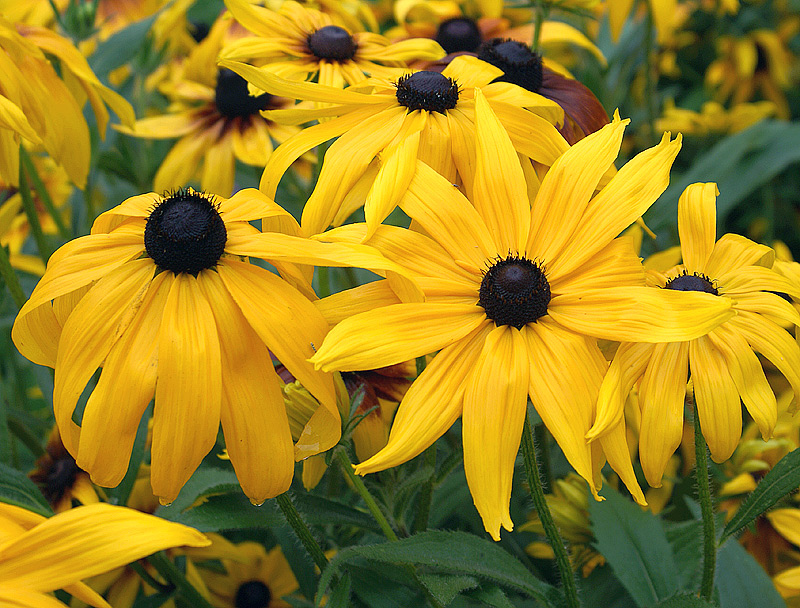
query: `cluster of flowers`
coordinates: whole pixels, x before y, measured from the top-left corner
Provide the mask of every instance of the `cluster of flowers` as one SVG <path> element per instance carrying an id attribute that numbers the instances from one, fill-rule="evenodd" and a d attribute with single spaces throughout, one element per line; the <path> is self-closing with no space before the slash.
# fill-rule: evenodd
<path id="1" fill-rule="evenodd" d="M 87 98 L 103 135 L 112 109 L 121 121 L 116 131 L 140 139 L 177 139 L 154 176 L 153 192 L 136 195 L 95 217 L 90 234 L 71 240 L 50 256 L 45 269 L 22 253 L 26 232 L 17 235 L 16 266 L 44 274 L 15 319 L 11 338 L 26 359 L 54 369 L 53 408 L 64 448 L 98 486 L 115 487 L 126 477 L 141 418 L 152 401 L 149 477 L 155 497 L 169 505 L 215 445 L 221 425 L 228 457 L 246 496 L 257 505 L 290 489 L 297 461 L 323 464 L 317 456 L 336 446 L 349 426 L 352 390 L 373 392 L 360 406 L 357 473 L 363 475 L 395 467 L 423 453 L 461 419 L 464 471 L 475 506 L 491 538 L 515 527 L 509 511 L 513 474 L 530 403 L 579 476 L 598 500 L 606 461 L 640 505 L 648 502 L 634 471 L 629 403 L 636 401 L 635 439 L 644 478 L 658 489 L 683 438 L 685 405 L 694 407 L 714 461 L 730 460 L 742 438 L 742 402 L 764 440 L 772 438 L 781 410 L 761 362 L 769 361 L 800 396 L 800 349 L 793 330 L 800 325 L 800 265 L 737 233 L 717 236 L 716 183 L 687 186 L 678 203 L 678 249 L 643 266 L 639 253 L 641 217 L 665 190 L 683 138 L 665 132 L 660 142 L 615 167 L 629 120 L 607 115 L 599 101 L 562 66 L 531 49 L 567 43 L 600 53 L 587 37 L 564 23 L 504 19 L 502 3 L 481 2 L 482 19 L 408 2 L 398 9 L 396 31 L 378 35 L 374 13 L 357 2 L 321 2 L 314 8 L 288 0 L 275 10 L 244 0 L 225 0 L 226 10 L 203 32 L 188 23 L 188 2 L 175 2 L 159 16 L 155 30 L 169 58 L 146 82 L 171 102 L 166 112 L 137 119 L 128 101 L 100 82 L 77 47 L 50 29 L 42 13 L 0 19 L 3 77 L 0 87 L 0 183 L 15 192 L 35 185 L 43 217 L 63 230 L 66 180 L 85 188 L 90 165 L 90 135 L 81 107 Z M 15 554 L 47 542 L 45 524 L 0 510 L 12 533 L 0 532 L 0 599 L 34 588 L 1 572 L 17 568 Z M 105 569 L 168 546 L 208 544 L 208 540 L 163 522 L 169 531 L 134 528 L 140 544 Z M 379 279 L 331 294 L 314 268 L 366 268 Z M 36 593 L 63 587 L 84 601 L 97 601 L 77 580 L 103 571 L 92 565 L 72 571 L 67 559 L 63 576 L 41 584 Z M 291 182 L 310 191 L 297 218 L 278 203 Z M 259 188 L 239 188 L 236 161 L 263 170 Z M 15 218 L 30 195 L 17 192 L 2 209 Z M 368 378 L 373 369 L 397 380 L 381 393 Z M 314 485 L 325 468 L 308 468 L 305 485 Z M 86 548 L 103 565 L 107 549 Z M 100 506 L 98 518 L 126 518 Z M 711 71 L 725 89 L 723 67 Z M 97 542 L 111 534 L 98 522 Z M 775 49 L 763 34 L 753 44 Z M 404 215 L 406 228 L 386 222 Z M 658 39 L 667 48 L 673 31 Z"/>

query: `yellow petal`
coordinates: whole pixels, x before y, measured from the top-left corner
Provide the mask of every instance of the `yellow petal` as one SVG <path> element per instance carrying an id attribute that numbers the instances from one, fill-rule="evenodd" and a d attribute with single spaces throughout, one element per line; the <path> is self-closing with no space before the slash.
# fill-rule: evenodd
<path id="1" fill-rule="evenodd" d="M 727 272 L 746 266 L 758 265 L 770 268 L 774 260 L 774 251 L 767 246 L 758 244 L 740 235 L 727 233 L 722 236 L 715 245 L 705 267 L 706 274 L 712 278 L 717 278 Z"/>
<path id="2" fill-rule="evenodd" d="M 689 343 L 689 361 L 694 388 L 696 406 L 702 431 L 715 462 L 722 462 L 728 459 L 736 448 L 740 439 L 742 426 L 741 403 L 738 392 L 729 372 L 727 364 L 721 353 L 707 337 L 702 337 Z"/>
<path id="3" fill-rule="evenodd" d="M 151 454 L 151 480 L 153 492 L 165 504 L 173 501 L 184 484 L 215 444 L 220 422 L 221 393 L 220 348 L 216 325 L 210 305 L 197 284 L 211 270 L 204 270 L 196 277 L 186 273 L 176 275 L 167 296 L 158 341 L 158 373 L 153 414 L 153 433 Z"/>
<path id="4" fill-rule="evenodd" d="M 706 263 L 714 247 L 716 239 L 716 197 L 719 192 L 715 183 L 697 184 L 689 185 L 680 196 L 678 204 L 678 228 L 684 265 L 689 274 L 702 273 L 705 269 Z"/>
<path id="5" fill-rule="evenodd" d="M 730 299 L 699 292 L 682 292 L 665 289 L 633 286 L 586 290 L 580 293 L 553 296 L 547 311 L 557 322 L 574 331 L 599 338 L 627 342 L 667 342 L 691 340 L 704 335 L 734 315 Z"/>
<path id="6" fill-rule="evenodd" d="M 199 285 L 211 306 L 219 337 L 223 379 L 221 420 L 229 457 L 245 494 L 256 504 L 286 491 L 291 483 L 294 467 L 293 444 L 282 393 L 268 350 L 246 320 L 216 273 L 208 272 Z"/>
<path id="7" fill-rule="evenodd" d="M 373 310 L 346 319 L 333 328 L 324 342 L 312 359 L 316 367 L 328 370 L 340 370 L 345 371 L 371 369 L 396 364 L 436 351 L 459 341 L 485 321 L 485 313 L 482 307 L 475 305 L 428 303 L 403 303 Z"/>
<path id="8" fill-rule="evenodd" d="M 466 381 L 476 364 L 492 325 L 485 323 L 457 342 L 441 350 L 412 384 L 398 408 L 387 445 L 373 457 L 356 466 L 356 472 L 361 475 L 386 469 L 403 463 L 420 454 L 448 430 L 461 414 Z"/>
<path id="9" fill-rule="evenodd" d="M 800 544 L 800 509 L 790 508 L 780 508 L 769 511 L 766 516 L 770 523 L 778 533 L 793 544 Z"/>
<path id="10" fill-rule="evenodd" d="M 201 188 L 206 192 L 223 196 L 230 196 L 234 188 L 235 160 L 233 150 L 232 133 L 229 132 L 206 146 L 203 161 L 201 176 Z"/>
<path id="11" fill-rule="evenodd" d="M 5 608 L 64 608 L 67 606 L 51 595 L 23 588 L 19 588 L 4 585 L 0 590 L 0 604 Z"/>
<path id="12" fill-rule="evenodd" d="M 669 460 L 679 445 L 682 437 L 684 416 L 684 405 L 688 375 L 689 343 L 663 343 L 654 345 L 651 357 L 640 386 L 639 397 L 642 414 L 639 444 L 640 461 L 648 483 L 654 487 L 661 487 L 663 474 Z"/>
<path id="13" fill-rule="evenodd" d="M 78 466 L 91 474 L 94 483 L 107 487 L 116 487 L 127 473 L 131 452 L 141 417 L 154 395 L 156 379 L 158 336 L 167 295 L 171 284 L 171 273 L 163 272 L 154 278 L 133 320 L 104 361 L 102 374 L 86 405 L 81 424 L 81 434 L 77 457 Z"/>
<path id="14" fill-rule="evenodd" d="M 761 266 L 746 266 L 732 269 L 725 273 L 717 276 L 721 293 L 730 294 L 733 299 L 737 300 L 740 294 L 750 294 L 761 291 L 781 292 L 787 294 L 796 300 L 800 300 L 800 285 L 780 275 L 772 269 Z"/>
<path id="15" fill-rule="evenodd" d="M 628 444 L 625 420 L 622 419 L 604 435 L 600 437 L 598 441 L 609 464 L 626 486 L 632 496 L 639 505 L 644 506 L 648 503 L 636 478 L 631 459 L 630 449 Z"/>
<path id="16" fill-rule="evenodd" d="M 387 281 L 383 280 L 368 283 L 361 286 L 340 292 L 313 302 L 330 325 L 334 325 L 353 315 L 380 307 L 401 303 L 399 298 Z"/>

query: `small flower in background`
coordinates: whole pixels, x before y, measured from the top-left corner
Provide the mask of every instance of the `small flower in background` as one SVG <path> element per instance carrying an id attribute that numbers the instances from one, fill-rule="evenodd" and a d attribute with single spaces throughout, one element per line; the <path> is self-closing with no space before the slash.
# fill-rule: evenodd
<path id="1" fill-rule="evenodd" d="M 685 136 L 703 136 L 711 134 L 723 135 L 739 132 L 766 118 L 772 117 L 777 114 L 777 108 L 774 103 L 767 101 L 738 104 L 729 109 L 725 109 L 721 104 L 712 101 L 704 103 L 699 112 L 684 108 L 676 107 L 673 100 L 669 100 L 664 109 L 663 114 L 655 123 L 656 131 L 671 130 L 680 132 Z"/>
<path id="2" fill-rule="evenodd" d="M 604 455 L 640 503 L 645 501 L 633 472 L 621 419 L 601 441 L 603 447 L 588 445 L 584 436 L 594 422 L 596 397 L 607 364 L 593 337 L 618 340 L 632 334 L 654 342 L 666 335 L 699 336 L 729 317 L 730 304 L 703 296 L 656 291 L 644 286 L 644 271 L 628 240 L 614 238 L 648 208 L 666 187 L 669 169 L 681 145 L 666 135 L 660 144 L 630 160 L 595 196 L 595 189 L 618 153 L 626 122 L 619 119 L 569 148 L 548 171 L 532 201 L 513 145 L 482 94 L 476 93 L 477 164 L 471 202 L 440 175 L 420 162 L 400 206 L 430 237 L 404 229 L 381 225 L 367 242 L 410 270 L 426 299 L 386 305 L 393 292 L 388 282 L 369 284 L 338 295 L 340 307 L 348 296 L 355 311 L 367 308 L 372 297 L 376 308 L 346 318 L 333 328 L 311 361 L 323 370 L 351 370 L 392 364 L 441 350 L 412 385 L 398 409 L 387 447 L 355 468 L 359 475 L 382 470 L 408 461 L 429 447 L 461 416 L 466 478 L 486 530 L 498 541 L 501 527 L 513 529 L 509 508 L 513 465 L 518 452 L 528 396 L 572 466 L 597 493 Z M 367 227 L 356 224 L 332 230 L 317 238 L 361 242 Z"/>
<path id="3" fill-rule="evenodd" d="M 259 254 L 247 244 L 254 235 L 280 240 L 249 225 L 252 219 L 292 217 L 256 190 L 243 190 L 230 199 L 218 199 L 190 189 L 162 197 L 154 194 L 135 196 L 97 218 L 91 235 L 67 243 L 52 256 L 47 271 L 18 316 L 12 333 L 17 348 L 32 361 L 55 368 L 54 410 L 65 447 L 99 486 L 116 486 L 125 474 L 139 421 L 150 400 L 155 398 L 151 463 L 153 492 L 165 502 L 170 502 L 215 443 L 221 420 L 231 460 L 246 494 L 257 504 L 286 490 L 291 482 L 294 466 L 294 450 L 281 392 L 266 344 L 321 402 L 330 422 L 329 438 L 311 437 L 318 452 L 330 448 L 339 438 L 339 424 L 331 375 L 317 372 L 307 360 L 329 327 L 310 300 L 281 278 L 240 258 Z M 72 419 L 75 405 L 87 382 L 101 364 L 103 372 L 87 403 L 79 428 Z"/>
<path id="4" fill-rule="evenodd" d="M 327 107 L 307 110 L 278 110 L 267 115 L 277 121 L 306 122 L 315 118 L 334 117 L 304 130 L 286 142 L 273 153 L 262 175 L 261 190 L 273 196 L 282 177 L 292 163 L 304 153 L 319 144 L 339 136 L 327 151 L 317 184 L 304 207 L 301 222 L 304 235 L 317 234 L 329 226 L 342 224 L 355 210 L 364 205 L 366 220 L 371 232 L 390 214 L 411 178 L 418 158 L 447 178 L 451 184 L 462 185 L 469 193 L 474 179 L 475 89 L 480 87 L 520 153 L 548 167 L 569 147 L 554 125 L 563 121 L 563 111 L 556 103 L 511 84 L 491 81 L 503 74 L 500 70 L 473 57 L 455 58 L 442 72 L 422 71 L 403 76 L 395 82 L 375 78 L 342 91 L 312 83 L 294 83 L 278 78 L 266 70 L 239 63 L 223 61 L 222 65 L 236 71 L 260 89 L 305 100 L 323 102 Z M 535 189 L 539 180 L 532 168 L 525 175 Z M 381 168 L 373 161 L 380 157 Z"/>
<path id="5" fill-rule="evenodd" d="M 393 43 L 379 34 L 360 31 L 348 31 L 342 22 L 337 23 L 331 15 L 304 6 L 290 0 L 283 3 L 278 11 L 254 5 L 245 0 L 226 0 L 226 6 L 235 19 L 255 35 L 231 42 L 221 51 L 220 58 L 233 61 L 254 61 L 256 65 L 263 66 L 279 76 L 294 80 L 315 80 L 321 84 L 338 88 L 359 83 L 368 77 L 393 78 L 399 77 L 413 60 L 438 60 L 446 54 L 435 41 L 424 39 L 405 40 Z"/>
<path id="6" fill-rule="evenodd" d="M 622 414 L 625 399 L 635 383 L 641 379 L 639 393 L 642 415 L 639 451 L 642 466 L 649 485 L 659 487 L 665 466 L 681 441 L 689 368 L 692 372 L 694 399 L 703 433 L 715 462 L 722 462 L 730 457 L 739 442 L 742 429 L 741 401 L 759 426 L 764 439 L 771 437 L 778 414 L 775 396 L 754 351 L 758 351 L 775 365 L 791 384 L 796 395 L 800 395 L 800 348 L 786 328 L 800 324 L 798 312 L 775 292 L 787 293 L 796 298 L 800 293 L 800 287 L 772 270 L 774 251 L 735 234 L 725 234 L 716 242 L 716 183 L 689 185 L 679 200 L 678 223 L 683 263 L 666 272 L 648 271 L 653 288 L 699 293 L 729 303 L 736 315 L 693 340 L 650 344 L 624 343 L 617 351 L 600 393 L 597 420 L 588 437 L 600 436 L 607 424 L 615 424 Z"/>
<path id="7" fill-rule="evenodd" d="M 12 606 L 39 606 L 56 607 L 65 605 L 47 594 L 62 588 L 79 600 L 98 606 L 107 605 L 97 593 L 80 581 L 100 574 L 167 548 L 182 546 L 204 547 L 210 544 L 209 539 L 196 530 L 130 509 L 101 503 L 77 507 L 48 518 L 12 505 L 0 503 L 0 602 Z"/>

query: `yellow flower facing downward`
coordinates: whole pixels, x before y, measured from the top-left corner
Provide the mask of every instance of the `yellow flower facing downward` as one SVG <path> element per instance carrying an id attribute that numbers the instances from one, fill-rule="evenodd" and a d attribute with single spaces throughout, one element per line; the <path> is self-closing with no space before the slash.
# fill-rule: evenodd
<path id="1" fill-rule="evenodd" d="M 388 282 L 372 283 L 331 297 L 330 308 L 353 313 L 335 326 L 311 361 L 325 370 L 355 370 L 389 365 L 439 351 L 412 385 L 400 405 L 386 447 L 355 469 L 360 474 L 383 470 L 414 458 L 439 438 L 461 415 L 466 479 L 487 531 L 498 540 L 501 527 L 512 530 L 509 506 L 513 472 L 529 398 L 573 466 L 596 493 L 601 484 L 600 469 L 606 457 L 640 503 L 645 501 L 633 473 L 622 424 L 592 447 L 584 437 L 594 421 L 596 397 L 607 365 L 594 337 L 621 341 L 635 335 L 650 341 L 696 337 L 730 317 L 729 305 L 704 294 L 682 294 L 645 288 L 643 269 L 629 239 L 614 238 L 638 218 L 666 188 L 670 167 L 681 143 L 666 136 L 659 145 L 634 157 L 595 195 L 600 181 L 618 154 L 626 121 L 617 120 L 569 149 L 548 170 L 535 198 L 531 201 L 516 150 L 479 89 L 476 93 L 476 170 L 471 202 L 446 180 L 422 162 L 399 205 L 425 233 L 381 225 L 368 243 L 409 270 L 423 292 L 417 300 L 400 302 Z M 319 239 L 360 241 L 366 233 L 365 225 L 351 225 L 321 235 Z"/>
<path id="2" fill-rule="evenodd" d="M 665 466 L 681 440 L 687 380 L 690 368 L 694 389 L 694 399 L 702 429 L 713 459 L 719 463 L 729 458 L 739 442 L 742 428 L 741 402 L 758 425 L 764 439 L 771 437 L 777 418 L 776 400 L 755 352 L 760 353 L 775 365 L 791 384 L 796 396 L 800 394 L 800 349 L 792 336 L 785 328 L 800 324 L 800 316 L 793 306 L 776 293 L 784 293 L 796 299 L 800 294 L 800 286 L 772 271 L 774 251 L 738 235 L 726 233 L 716 243 L 716 183 L 689 185 L 679 200 L 678 223 L 683 263 L 666 272 L 648 271 L 653 290 L 693 292 L 728 303 L 736 315 L 692 340 L 654 340 L 657 344 L 631 343 L 620 345 L 604 382 L 598 405 L 598 420 L 588 437 L 598 437 L 622 416 L 623 403 L 634 384 L 640 380 L 639 399 L 641 409 L 640 458 L 646 478 L 651 485 L 659 487 Z"/>
<path id="3" fill-rule="evenodd" d="M 55 368 L 54 413 L 65 446 L 99 486 L 116 486 L 125 475 L 137 427 L 148 403 L 154 398 L 152 449 L 152 487 L 163 502 L 170 502 L 215 443 L 221 421 L 229 455 L 245 493 L 257 504 L 288 489 L 294 470 L 293 444 L 279 383 L 269 353 L 274 353 L 322 404 L 299 442 L 319 452 L 329 448 L 340 438 L 340 425 L 331 375 L 316 371 L 307 361 L 328 330 L 328 325 L 309 299 L 281 277 L 241 259 L 258 254 L 247 245 L 253 237 L 280 249 L 267 256 L 277 266 L 292 273 L 283 261 L 293 250 L 306 257 L 311 244 L 280 233 L 261 233 L 248 222 L 262 218 L 288 223 L 294 221 L 289 214 L 255 190 L 243 190 L 230 199 L 215 199 L 189 189 L 163 197 L 153 194 L 135 196 L 97 218 L 92 234 L 67 243 L 51 257 L 48 270 L 17 317 L 11 334 L 19 350 L 32 361 Z M 102 374 L 86 405 L 79 427 L 72 419 L 76 404 L 92 374 L 102 365 Z"/>
<path id="4" fill-rule="evenodd" d="M 56 589 L 64 589 L 80 600 L 101 608 L 110 608 L 106 601 L 80 581 L 137 560 L 164 549 L 179 546 L 205 547 L 211 542 L 197 530 L 123 507 L 100 504 L 78 507 L 47 518 L 14 506 L 0 503 L 0 605 L 30 608 L 53 608 L 65 605 L 48 594 Z"/>

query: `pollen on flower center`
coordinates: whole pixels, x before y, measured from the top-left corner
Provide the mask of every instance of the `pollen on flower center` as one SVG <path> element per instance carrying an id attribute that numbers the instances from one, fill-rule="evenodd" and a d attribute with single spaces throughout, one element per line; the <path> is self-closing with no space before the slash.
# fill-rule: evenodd
<path id="1" fill-rule="evenodd" d="M 547 308 L 551 298 L 550 286 L 543 270 L 537 263 L 526 258 L 510 254 L 507 258 L 496 261 L 484 274 L 479 291 L 479 305 L 484 308 L 487 316 L 494 321 L 497 326 L 508 325 L 519 329 L 547 314 Z"/>
<path id="2" fill-rule="evenodd" d="M 251 580 L 240 585 L 235 595 L 234 604 L 235 608 L 267 608 L 271 602 L 272 595 L 267 585 L 258 580 Z"/>
<path id="3" fill-rule="evenodd" d="M 184 272 L 196 275 L 200 271 L 215 266 L 223 253 L 227 238 L 227 232 L 223 221 L 211 196 L 190 189 L 185 191 L 181 190 L 167 196 L 157 204 L 147 219 L 144 236 L 146 252 L 159 268 L 171 271 L 176 274 Z"/>
<path id="4" fill-rule="evenodd" d="M 466 52 L 475 52 L 481 43 L 482 39 L 480 31 L 476 23 L 471 19 L 464 17 L 455 17 L 441 22 L 436 33 L 435 39 L 447 53 Z"/>
<path id="5" fill-rule="evenodd" d="M 428 71 L 420 71 L 400 78 L 396 84 L 397 89 L 396 96 L 398 103 L 406 107 L 410 110 L 424 110 L 442 113 L 455 107 L 458 101 L 459 93 L 457 83 L 452 79 L 445 76 L 438 72 Z"/>
<path id="6" fill-rule="evenodd" d="M 686 274 L 680 275 L 667 282 L 665 288 L 674 290 L 685 291 L 697 291 L 719 295 L 718 291 L 713 285 L 711 280 L 704 275 L 695 273 L 696 274 Z"/>
<path id="7" fill-rule="evenodd" d="M 505 75 L 496 79 L 496 81 L 513 83 L 533 92 L 538 92 L 543 83 L 542 60 L 540 56 L 534 52 L 524 43 L 508 39 L 495 38 L 482 44 L 478 51 L 478 58 L 504 71 Z"/>
<path id="8" fill-rule="evenodd" d="M 220 114 L 229 118 L 244 117 L 256 114 L 260 111 L 268 108 L 273 97 L 266 92 L 258 96 L 249 95 L 247 81 L 233 71 L 222 67 L 218 72 L 217 82 L 215 90 L 215 105 Z"/>
<path id="9" fill-rule="evenodd" d="M 313 55 L 320 59 L 343 61 L 351 60 L 354 56 L 357 50 L 357 46 L 352 37 L 344 28 L 333 25 L 321 27 L 307 38 L 307 44 L 308 48 Z"/>

